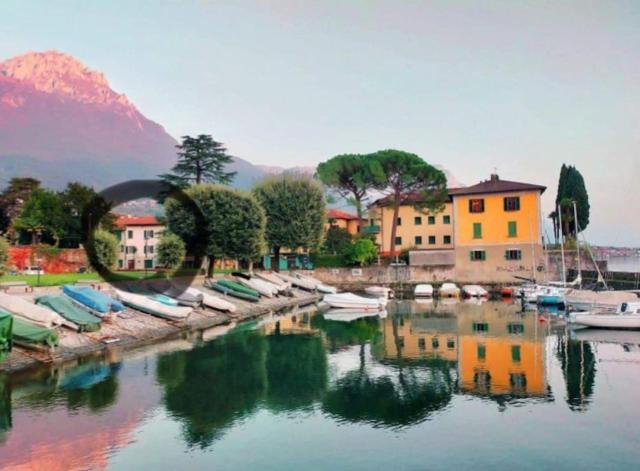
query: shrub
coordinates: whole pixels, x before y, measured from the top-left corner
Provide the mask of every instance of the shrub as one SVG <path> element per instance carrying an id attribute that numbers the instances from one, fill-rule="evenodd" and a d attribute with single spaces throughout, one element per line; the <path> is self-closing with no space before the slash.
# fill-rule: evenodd
<path id="1" fill-rule="evenodd" d="M 327 231 L 322 247 L 322 252 L 329 254 L 336 254 L 343 253 L 346 247 L 352 243 L 353 237 L 346 229 L 335 226 L 331 226 Z"/>
<path id="2" fill-rule="evenodd" d="M 171 270 L 173 270 L 181 266 L 185 256 L 186 252 L 185 244 L 180 237 L 175 234 L 165 230 L 157 246 L 157 255 L 159 264 Z"/>
<path id="3" fill-rule="evenodd" d="M 4 237 L 0 237 L 0 275 L 4 275 L 6 271 L 7 267 L 7 263 L 9 259 L 9 243 Z"/>
<path id="4" fill-rule="evenodd" d="M 361 266 L 370 263 L 375 260 L 378 254 L 377 248 L 375 244 L 371 239 L 365 238 L 360 238 L 345 248 L 345 250 L 343 254 L 348 263 Z"/>
<path id="5" fill-rule="evenodd" d="M 94 232 L 92 239 L 93 250 L 89 251 L 89 260 L 92 266 L 97 269 L 101 266 L 110 270 L 115 264 L 117 259 L 118 243 L 118 239 L 112 234 L 106 231 L 99 229 Z"/>

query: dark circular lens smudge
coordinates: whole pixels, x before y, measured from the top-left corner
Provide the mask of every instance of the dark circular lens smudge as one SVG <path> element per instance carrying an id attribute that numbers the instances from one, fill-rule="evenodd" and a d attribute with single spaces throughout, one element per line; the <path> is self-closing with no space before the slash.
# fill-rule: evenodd
<path id="1" fill-rule="evenodd" d="M 197 232 L 191 239 L 198 242 L 194 244 L 188 244 L 186 248 L 186 257 L 193 258 L 195 270 L 179 268 L 171 278 L 181 277 L 181 282 L 176 288 L 190 285 L 192 280 L 197 276 L 202 261 L 206 253 L 206 222 L 203 214 L 196 202 L 192 199 L 180 188 L 162 180 L 131 180 L 107 188 L 99 193 L 84 210 L 82 216 L 83 242 L 87 256 L 92 267 L 107 281 L 115 279 L 114 274 L 110 268 L 101 264 L 96 254 L 94 242 L 95 231 L 100 227 L 100 222 L 113 208 L 125 203 L 143 198 L 149 198 L 160 202 L 170 198 L 177 200 L 183 208 L 189 211 L 194 217 L 196 221 L 195 227 Z"/>

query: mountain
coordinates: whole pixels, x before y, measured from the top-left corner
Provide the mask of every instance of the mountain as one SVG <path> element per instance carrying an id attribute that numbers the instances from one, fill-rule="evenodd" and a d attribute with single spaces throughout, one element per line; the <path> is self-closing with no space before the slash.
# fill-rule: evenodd
<path id="1" fill-rule="evenodd" d="M 264 172 L 269 175 L 292 174 L 302 174 L 311 176 L 315 175 L 316 167 L 312 166 L 298 166 L 287 168 L 279 166 L 260 165 L 256 165 L 256 167 Z"/>
<path id="2" fill-rule="evenodd" d="M 100 189 L 112 184 L 136 178 L 153 178 L 171 168 L 176 162 L 175 140 L 157 123 L 145 117 L 126 96 L 111 89 L 104 75 L 90 69 L 69 55 L 54 51 L 31 52 L 0 63 L 0 184 L 15 176 L 32 176 L 41 180 L 47 187 L 60 188 L 70 181 L 79 180 Z M 236 186 L 246 188 L 266 173 L 244 160 L 236 159 L 231 169 L 238 172 Z"/>

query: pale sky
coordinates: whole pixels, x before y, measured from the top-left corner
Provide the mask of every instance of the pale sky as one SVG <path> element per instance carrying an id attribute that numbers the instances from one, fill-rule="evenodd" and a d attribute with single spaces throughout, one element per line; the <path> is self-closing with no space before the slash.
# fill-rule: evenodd
<path id="1" fill-rule="evenodd" d="M 285 166 L 314 165 L 336 154 L 394 148 L 415 152 L 429 162 L 447 167 L 460 181 L 470 184 L 486 178 L 496 167 L 502 178 L 548 185 L 543 202 L 545 214 L 552 210 L 560 164 L 575 164 L 585 177 L 592 202 L 591 225 L 586 235 L 592 243 L 640 246 L 640 125 L 640 1 L 369 1 L 210 1 L 57 1 L 1 0 L 0 5 L 0 60 L 29 51 L 54 49 L 71 54 L 90 67 L 104 72 L 115 91 L 126 93 L 144 115 L 162 124 L 172 135 L 207 133 L 226 143 L 231 152 L 254 163 Z"/>

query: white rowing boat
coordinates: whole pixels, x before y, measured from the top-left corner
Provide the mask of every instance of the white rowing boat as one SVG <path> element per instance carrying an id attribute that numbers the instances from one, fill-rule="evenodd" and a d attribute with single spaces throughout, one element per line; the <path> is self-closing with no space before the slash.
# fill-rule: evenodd
<path id="1" fill-rule="evenodd" d="M 206 306 L 217 310 L 231 312 L 235 312 L 237 308 L 234 304 L 221 298 L 199 289 L 192 287 L 186 289 L 187 293 L 194 295 L 202 294 L 202 303 Z"/>
<path id="2" fill-rule="evenodd" d="M 333 308 L 346 308 L 368 310 L 379 310 L 386 305 L 386 299 L 378 298 L 368 298 L 356 295 L 352 293 L 341 293 L 337 294 L 329 294 L 324 296 L 323 301 Z"/>
<path id="3" fill-rule="evenodd" d="M 65 326 L 78 331 L 78 326 L 74 323 L 65 319 L 54 311 L 43 306 L 35 304 L 21 297 L 2 293 L 0 293 L 0 307 L 19 319 L 50 329 L 60 326 Z"/>
<path id="4" fill-rule="evenodd" d="M 417 284 L 414 291 L 414 296 L 417 298 L 428 298 L 433 296 L 434 290 L 433 286 L 430 284 Z"/>
<path id="5" fill-rule="evenodd" d="M 272 273 L 264 272 L 255 272 L 254 276 L 259 278 L 272 284 L 278 287 L 279 291 L 282 292 L 287 290 L 291 288 L 291 283 L 285 281 L 279 277 Z"/>
<path id="6" fill-rule="evenodd" d="M 236 277 L 236 281 L 246 287 L 254 290 L 264 296 L 271 298 L 278 293 L 278 289 L 270 283 L 266 281 L 255 278 L 251 278 L 249 279 L 240 277 Z"/>
<path id="7" fill-rule="evenodd" d="M 365 288 L 365 292 L 369 295 L 377 297 L 383 297 L 388 299 L 393 298 L 394 294 L 392 289 L 387 287 L 379 286 L 373 286 Z"/>
<path id="8" fill-rule="evenodd" d="M 315 291 L 318 284 L 310 280 L 305 279 L 280 273 L 275 274 L 284 281 L 292 284 L 290 285 L 310 291 Z"/>
<path id="9" fill-rule="evenodd" d="M 461 288 L 464 295 L 470 298 L 481 298 L 488 297 L 489 295 L 488 291 L 481 286 L 477 285 L 465 285 Z"/>
<path id="10" fill-rule="evenodd" d="M 115 289 L 116 297 L 126 305 L 132 308 L 155 316 L 173 320 L 184 320 L 190 315 L 193 309 L 185 306 L 170 306 L 154 300 L 146 296 Z"/>
<path id="11" fill-rule="evenodd" d="M 443 283 L 438 291 L 439 296 L 443 298 L 450 298 L 459 297 L 460 293 L 460 289 L 453 283 L 447 282 L 448 283 Z"/>
<path id="12" fill-rule="evenodd" d="M 327 320 L 343 322 L 351 322 L 360 319 L 370 317 L 378 317 L 382 319 L 386 318 L 387 314 L 385 310 L 376 312 L 370 311 L 366 311 L 347 309 L 332 309 L 323 314 L 323 317 Z"/>

